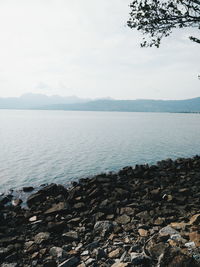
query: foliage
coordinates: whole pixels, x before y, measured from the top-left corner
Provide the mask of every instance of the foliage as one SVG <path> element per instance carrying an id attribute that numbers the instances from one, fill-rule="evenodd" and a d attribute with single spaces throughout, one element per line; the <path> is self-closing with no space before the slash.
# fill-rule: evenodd
<path id="1" fill-rule="evenodd" d="M 141 44 L 142 47 L 153 46 L 159 47 L 162 38 L 170 35 L 173 28 L 179 28 L 194 27 L 200 29 L 200 0 L 176 0 L 172 1 L 168 0 L 134 0 L 130 5 L 131 10 L 130 17 L 127 23 L 130 28 L 135 28 L 140 31 L 145 35 Z M 200 39 L 191 35 L 189 39 L 197 43 L 200 43 Z"/>

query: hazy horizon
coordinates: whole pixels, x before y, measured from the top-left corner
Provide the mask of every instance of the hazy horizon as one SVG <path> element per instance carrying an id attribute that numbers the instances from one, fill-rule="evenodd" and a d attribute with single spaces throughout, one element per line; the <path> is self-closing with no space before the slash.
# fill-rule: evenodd
<path id="1" fill-rule="evenodd" d="M 106 99 L 115 100 L 161 100 L 165 101 L 170 100 L 187 100 L 200 97 L 200 95 L 195 97 L 187 98 L 168 99 L 164 99 L 158 98 L 159 99 L 149 98 L 139 98 L 131 99 L 123 98 L 119 99 L 108 96 L 98 97 L 95 98 L 89 97 L 86 98 L 75 95 L 66 95 L 52 94 L 36 93 L 30 92 L 26 92 L 28 93 L 24 93 L 18 96 L 11 96 L 5 97 L 7 96 L 0 97 L 1 98 L 5 99 L 6 98 L 17 98 L 28 97 L 35 96 L 51 97 L 68 98 L 75 98 L 84 100 L 84 99 L 89 101 L 98 100 Z"/>
<path id="2" fill-rule="evenodd" d="M 99 3 L 90 0 L 86 2 L 80 1 L 53 0 L 49 1 L 32 0 L 28 1 L 22 0 L 16 1 L 0 1 L 0 28 L 1 32 L 0 39 L 1 46 L 0 53 L 0 97 L 16 97 L 28 92 L 55 95 L 70 96 L 75 95 L 82 98 L 97 98 L 110 97 L 116 99 L 186 99 L 200 96 L 200 81 L 197 76 L 200 72 L 200 55 L 199 51 L 200 45 L 189 41 L 188 36 L 194 34 L 198 35 L 198 29 L 174 30 L 171 36 L 163 40 L 160 48 L 140 48 L 141 34 L 127 27 L 126 23 L 129 18 L 131 0 L 103 0 Z"/>

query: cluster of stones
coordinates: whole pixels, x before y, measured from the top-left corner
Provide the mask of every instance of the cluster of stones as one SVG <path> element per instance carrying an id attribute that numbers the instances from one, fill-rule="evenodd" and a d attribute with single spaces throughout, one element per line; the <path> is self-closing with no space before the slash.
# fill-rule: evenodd
<path id="1" fill-rule="evenodd" d="M 2 267 L 32 266 L 59 267 L 76 267 L 98 266 L 102 267 L 151 266 L 169 267 L 200 266 L 200 156 L 188 159 L 166 160 L 151 166 L 145 165 L 136 165 L 135 168 L 126 167 L 117 173 L 102 174 L 91 178 L 80 179 L 79 182 L 74 182 L 70 188 L 66 188 L 60 185 L 51 184 L 32 194 L 28 197 L 27 208 L 21 207 L 21 199 L 12 199 L 12 195 L 2 196 L 0 202 L 0 263 Z M 30 191 L 34 188 L 24 188 L 24 191 Z"/>

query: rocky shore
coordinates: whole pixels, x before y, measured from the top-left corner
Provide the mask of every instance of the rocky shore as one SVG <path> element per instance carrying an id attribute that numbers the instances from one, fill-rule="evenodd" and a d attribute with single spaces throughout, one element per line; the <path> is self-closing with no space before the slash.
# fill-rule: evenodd
<path id="1" fill-rule="evenodd" d="M 33 266 L 58 267 L 93 267 L 98 266 L 103 267 L 152 266 L 169 267 L 200 266 L 200 156 L 193 158 L 161 161 L 152 166 L 144 165 L 137 165 L 133 168 L 126 167 L 117 173 L 103 174 L 75 182 L 68 189 L 61 185 L 51 184 L 42 188 L 37 192 L 33 192 L 28 196 L 26 208 L 21 206 L 22 201 L 14 198 L 12 194 L 0 196 L 0 263 L 2 267 Z M 25 187 L 24 192 L 32 191 L 33 187 Z"/>

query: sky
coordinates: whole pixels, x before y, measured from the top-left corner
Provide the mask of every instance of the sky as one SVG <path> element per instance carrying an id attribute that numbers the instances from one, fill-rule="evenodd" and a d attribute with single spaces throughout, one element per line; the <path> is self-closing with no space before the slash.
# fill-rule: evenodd
<path id="1" fill-rule="evenodd" d="M 117 99 L 186 99 L 200 96 L 200 81 L 197 77 L 200 72 L 200 45 L 189 41 L 188 36 L 193 33 L 199 34 L 196 29 L 175 30 L 171 36 L 162 40 L 161 48 L 140 48 L 141 34 L 135 30 L 131 30 L 126 24 L 129 17 L 131 0 L 38 0 L 0 0 L 0 97 L 19 96 L 28 92 L 50 95 L 70 96 L 74 95 L 84 98 L 94 98 L 111 97 Z"/>

